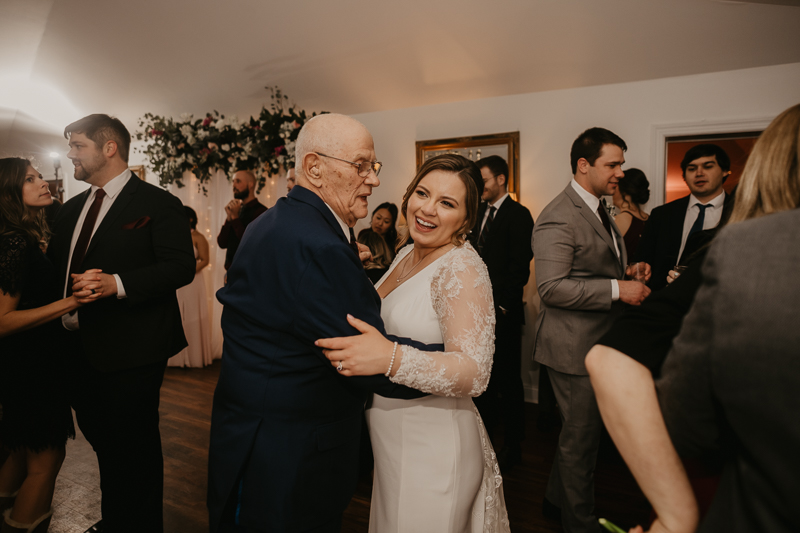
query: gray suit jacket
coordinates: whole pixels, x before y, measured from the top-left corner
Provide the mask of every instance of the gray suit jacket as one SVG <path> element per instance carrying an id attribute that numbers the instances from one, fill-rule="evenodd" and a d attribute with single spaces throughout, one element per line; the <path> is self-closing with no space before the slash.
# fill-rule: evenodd
<path id="1" fill-rule="evenodd" d="M 584 362 L 587 352 L 608 329 L 624 307 L 621 301 L 612 302 L 612 286 L 610 279 L 622 279 L 627 257 L 621 233 L 612 219 L 611 224 L 622 252 L 621 261 L 615 252 L 613 240 L 596 215 L 569 184 L 541 213 L 533 233 L 536 281 L 542 303 L 535 327 L 534 360 L 563 373 L 577 375 L 588 375 Z"/>
<path id="2" fill-rule="evenodd" d="M 722 447 L 726 464 L 713 502 L 698 532 L 800 532 L 800 516 L 795 509 L 800 499 L 800 393 L 800 283 L 797 272 L 800 256 L 800 208 L 725 227 L 714 240 L 703 266 L 703 282 L 664 363 L 657 387 L 663 415 L 674 445 L 683 457 L 711 452 L 719 456 L 718 447 Z"/>

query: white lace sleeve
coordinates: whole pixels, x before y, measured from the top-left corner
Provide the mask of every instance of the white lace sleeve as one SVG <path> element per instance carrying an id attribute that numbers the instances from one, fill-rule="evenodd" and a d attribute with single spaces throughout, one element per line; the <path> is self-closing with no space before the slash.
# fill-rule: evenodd
<path id="1" fill-rule="evenodd" d="M 409 346 L 402 346 L 403 355 L 401 363 L 392 381 L 434 395 L 455 397 L 478 396 L 487 388 L 493 360 L 495 319 L 491 283 L 483 261 L 468 243 L 447 253 L 431 279 L 431 300 L 438 318 L 445 347 L 445 352 L 425 352 Z"/>

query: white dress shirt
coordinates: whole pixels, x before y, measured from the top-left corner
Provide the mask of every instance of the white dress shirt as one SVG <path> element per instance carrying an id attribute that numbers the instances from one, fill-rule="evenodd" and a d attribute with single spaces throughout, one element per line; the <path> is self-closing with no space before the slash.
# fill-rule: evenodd
<path id="1" fill-rule="evenodd" d="M 500 207 L 505 200 L 505 199 L 509 197 L 509 193 L 505 193 L 502 197 L 492 204 L 491 205 L 495 207 L 495 216 Z M 490 213 L 491 209 L 487 206 L 482 222 L 479 234 L 482 232 Z"/>
<path id="2" fill-rule="evenodd" d="M 600 199 L 587 191 L 573 178 L 571 182 L 572 187 L 580 196 L 602 224 L 602 220 L 597 211 L 600 206 Z M 619 289 L 618 280 L 614 279 L 610 280 L 612 287 L 612 301 L 615 301 L 619 299 Z M 612 239 L 614 244 L 615 254 L 619 258 L 619 247 L 615 233 L 612 231 Z"/>
<path id="3" fill-rule="evenodd" d="M 703 225 L 703 230 L 715 228 L 720 223 L 726 195 L 723 190 L 723 192 L 707 203 L 708 206 L 705 210 Z M 686 211 L 683 228 L 682 238 L 678 256 L 679 263 L 687 241 L 689 232 L 697 219 L 699 215 L 700 210 L 697 206 L 702 203 L 694 195 L 690 195 L 689 204 Z"/>
<path id="4" fill-rule="evenodd" d="M 327 203 L 324 204 L 327 206 L 339 224 L 345 236 L 347 241 L 350 242 L 350 228 Z"/>
<path id="5" fill-rule="evenodd" d="M 102 201 L 100 209 L 91 235 L 92 237 L 108 212 L 121 191 L 132 176 L 130 169 L 126 169 L 125 171 L 108 182 L 103 188 L 106 194 Z M 92 186 L 91 191 L 84 205 L 76 224 L 71 241 L 64 293 L 65 298 L 67 294 L 67 288 L 73 284 L 69 274 L 73 252 L 83 226 L 84 221 L 95 198 L 96 192 L 100 187 Z M 62 315 L 62 324 L 67 330 L 79 330 L 79 310 L 78 312 Z M 116 281 L 118 299 L 126 298 L 125 290 L 119 275 L 113 274 Z M 90 239 L 87 249 L 91 243 Z"/>

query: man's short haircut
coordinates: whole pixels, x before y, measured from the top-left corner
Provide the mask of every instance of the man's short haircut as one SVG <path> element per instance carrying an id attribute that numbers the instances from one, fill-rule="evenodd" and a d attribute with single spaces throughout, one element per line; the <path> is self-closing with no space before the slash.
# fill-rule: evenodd
<path id="1" fill-rule="evenodd" d="M 481 159 L 476 162 L 479 169 L 488 168 L 494 177 L 501 175 L 504 175 L 506 179 L 505 182 L 506 187 L 508 186 L 509 176 L 509 171 L 507 162 L 501 157 L 497 155 L 492 155 Z"/>
<path id="2" fill-rule="evenodd" d="M 63 132 L 66 139 L 70 139 L 70 135 L 74 133 L 81 133 L 91 140 L 100 148 L 108 141 L 113 141 L 117 144 L 118 153 L 123 161 L 127 163 L 128 161 L 131 139 L 130 133 L 120 120 L 104 114 L 92 114 L 68 125 Z"/>
<path id="3" fill-rule="evenodd" d="M 726 172 L 730 171 L 730 159 L 728 155 L 719 145 L 710 144 L 700 144 L 689 149 L 681 162 L 682 173 L 685 178 L 686 167 L 694 160 L 704 157 L 716 156 L 716 160 L 722 170 Z"/>
<path id="4" fill-rule="evenodd" d="M 601 154 L 604 145 L 609 144 L 617 146 L 624 151 L 628 150 L 624 140 L 612 132 L 603 128 L 595 127 L 586 130 L 573 142 L 570 154 L 571 167 L 573 174 L 577 174 L 577 163 L 581 158 L 586 159 L 592 167 Z"/>

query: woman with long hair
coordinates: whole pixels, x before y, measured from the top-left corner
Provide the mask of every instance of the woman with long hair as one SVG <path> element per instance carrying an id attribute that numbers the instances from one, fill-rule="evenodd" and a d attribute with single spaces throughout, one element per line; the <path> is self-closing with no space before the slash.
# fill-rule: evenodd
<path id="1" fill-rule="evenodd" d="M 368 233 L 372 232 L 382 237 L 387 244 L 390 254 L 390 263 L 394 258 L 398 243 L 398 234 L 396 229 L 396 225 L 398 216 L 398 210 L 396 205 L 390 202 L 385 202 L 374 208 L 370 223 L 370 227 L 359 232 L 358 238 L 366 239 Z"/>
<path id="2" fill-rule="evenodd" d="M 444 344 L 444 352 L 423 352 L 407 346 L 398 347 L 366 323 L 349 317 L 350 323 L 363 334 L 355 337 L 317 341 L 338 371 L 347 376 L 385 374 L 391 381 L 431 394 L 417 400 L 397 400 L 376 396 L 366 413 L 374 453 L 375 469 L 369 531 L 374 532 L 500 532 L 509 530 L 499 468 L 484 427 L 472 400 L 487 388 L 493 360 L 495 316 L 491 284 L 485 264 L 465 238 L 476 221 L 480 196 L 477 185 L 482 176 L 476 164 L 461 156 L 446 154 L 426 160 L 410 184 L 403 198 L 402 212 L 408 223 L 408 233 L 401 238 L 400 247 L 413 237 L 413 243 L 400 249 L 391 267 L 376 288 L 383 301 L 380 312 L 388 333 L 430 344 Z"/>
<path id="3" fill-rule="evenodd" d="M 91 284 L 84 289 L 65 298 L 59 298 L 55 268 L 44 255 L 50 235 L 45 218 L 45 208 L 53 203 L 48 186 L 28 160 L 20 158 L 0 158 L 0 404 L 3 408 L 0 423 L 0 443 L 10 455 L 0 468 L 0 508 L 3 512 L 2 532 L 47 532 L 52 512 L 51 506 L 56 477 L 64 459 L 66 440 L 75 435 L 71 412 L 63 380 L 65 360 L 59 349 L 59 338 L 63 329 L 56 319 L 100 297 L 101 283 Z"/>
<path id="4" fill-rule="evenodd" d="M 649 183 L 644 173 L 640 169 L 633 168 L 624 171 L 624 177 L 619 180 L 619 184 L 613 195 L 613 202 L 619 212 L 615 218 L 615 222 L 623 236 L 629 258 L 633 258 L 644 228 L 645 221 L 649 218 L 649 214 L 645 212 L 642 206 L 648 202 L 650 196 Z"/>

